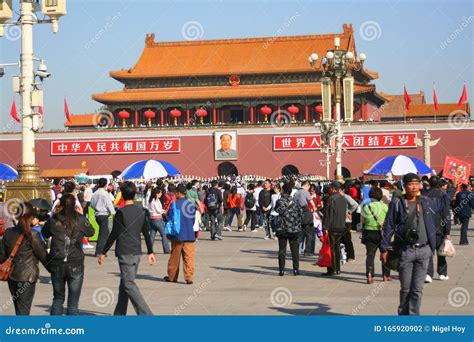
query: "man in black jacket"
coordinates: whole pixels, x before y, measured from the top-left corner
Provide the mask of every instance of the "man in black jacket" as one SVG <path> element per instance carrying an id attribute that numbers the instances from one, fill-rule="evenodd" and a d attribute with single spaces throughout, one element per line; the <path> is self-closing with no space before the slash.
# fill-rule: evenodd
<path id="1" fill-rule="evenodd" d="M 460 192 L 456 196 L 454 211 L 454 214 L 458 216 L 460 220 L 461 224 L 461 228 L 460 245 L 468 245 L 469 243 L 467 234 L 469 221 L 472 214 L 472 209 L 474 209 L 474 192 L 472 192 L 472 186 L 467 184 L 462 184 Z"/>
<path id="2" fill-rule="evenodd" d="M 272 238 L 271 230 L 270 225 L 271 201 L 271 179 L 266 179 L 264 183 L 264 188 L 260 191 L 258 200 L 261 211 L 264 218 L 264 225 L 266 234 L 265 239 L 267 240 Z"/>
<path id="3" fill-rule="evenodd" d="M 436 232 L 436 254 L 444 239 L 451 239 L 450 234 L 451 227 L 450 210 L 450 205 L 448 204 L 440 211 L 436 212 L 435 222 Z M 432 176 L 429 180 L 429 189 L 425 191 L 424 195 L 429 198 L 442 198 L 445 193 L 442 189 L 446 190 L 448 184 L 447 182 L 443 182 L 436 176 Z M 440 280 L 448 280 L 446 256 L 437 255 L 437 271 Z M 434 275 L 434 271 L 433 256 L 429 259 L 428 272 L 426 276 L 425 282 L 431 283 Z"/>
<path id="4" fill-rule="evenodd" d="M 153 251 L 153 245 L 149 235 L 149 224 L 146 218 L 145 212 L 142 207 L 135 204 L 134 200 L 137 190 L 135 184 L 131 182 L 124 182 L 120 189 L 125 202 L 124 207 L 119 210 L 114 218 L 112 230 L 105 245 L 98 258 L 100 266 L 105 260 L 106 254 L 111 247 L 117 240 L 115 253 L 119 263 L 120 271 L 120 283 L 118 301 L 113 315 L 126 315 L 127 311 L 128 302 L 129 298 L 137 314 L 138 315 L 153 315 L 135 282 L 135 278 L 137 273 L 140 260 L 142 254 L 141 245 L 141 234 L 144 236 L 148 252 L 148 263 L 151 265 L 157 263 Z"/>
<path id="5" fill-rule="evenodd" d="M 329 187 L 329 195 L 328 204 L 324 212 L 323 221 L 323 228 L 329 232 L 332 260 L 332 267 L 328 267 L 327 272 L 322 275 L 329 276 L 340 274 L 341 253 L 340 246 L 341 239 L 345 230 L 345 225 L 347 209 L 347 202 L 344 196 L 339 193 L 341 186 L 340 182 L 333 181 Z"/>
<path id="6" fill-rule="evenodd" d="M 211 187 L 207 191 L 205 199 L 205 203 L 209 218 L 210 222 L 211 236 L 211 240 L 222 240 L 221 233 L 223 218 L 221 210 L 223 200 L 222 199 L 222 192 L 218 188 L 218 182 L 215 180 L 211 181 Z"/>

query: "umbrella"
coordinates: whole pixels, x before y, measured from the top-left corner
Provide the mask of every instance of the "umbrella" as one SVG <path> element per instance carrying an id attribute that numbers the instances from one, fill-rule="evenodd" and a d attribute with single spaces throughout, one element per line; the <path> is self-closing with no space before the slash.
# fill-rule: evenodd
<path id="1" fill-rule="evenodd" d="M 370 168 L 363 173 L 367 174 L 382 175 L 386 175 L 390 173 L 396 176 L 401 176 L 410 173 L 420 174 L 424 175 L 433 173 L 433 170 L 422 161 L 413 157 L 402 155 L 392 156 L 383 158 L 378 161 Z"/>
<path id="2" fill-rule="evenodd" d="M 16 179 L 18 175 L 17 171 L 15 169 L 8 165 L 3 163 L 0 163 L 0 180 L 5 181 L 11 181 Z"/>
<path id="3" fill-rule="evenodd" d="M 46 200 L 41 198 L 37 198 L 29 201 L 27 202 L 32 205 L 32 207 L 42 210 L 51 211 L 52 207 L 50 203 Z"/>
<path id="4" fill-rule="evenodd" d="M 146 179 L 173 176 L 180 174 L 180 171 L 171 164 L 167 162 L 158 160 L 149 159 L 136 162 L 132 164 L 123 171 L 120 177 L 124 179 L 138 179 L 142 178 L 142 177 Z"/>

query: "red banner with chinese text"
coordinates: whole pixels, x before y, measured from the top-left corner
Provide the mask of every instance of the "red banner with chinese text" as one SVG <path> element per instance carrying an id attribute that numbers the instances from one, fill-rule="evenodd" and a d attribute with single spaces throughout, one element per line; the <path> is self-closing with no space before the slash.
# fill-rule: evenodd
<path id="1" fill-rule="evenodd" d="M 470 173 L 471 165 L 469 162 L 451 157 L 452 156 L 446 156 L 443 171 L 443 177 L 453 180 L 456 179 L 460 183 L 468 184 Z"/>
<path id="2" fill-rule="evenodd" d="M 381 133 L 375 134 L 347 134 L 343 136 L 342 148 L 347 149 L 357 149 L 400 148 L 416 148 L 416 133 L 393 134 Z M 310 150 L 320 150 L 320 135 L 288 135 L 284 136 L 273 136 L 273 151 L 287 151 Z"/>
<path id="3" fill-rule="evenodd" d="M 51 156 L 68 155 L 90 155 L 113 154 L 129 154 L 152 153 L 180 153 L 180 138 L 160 138 L 158 139 L 132 139 L 108 140 L 55 141 L 51 142 Z"/>

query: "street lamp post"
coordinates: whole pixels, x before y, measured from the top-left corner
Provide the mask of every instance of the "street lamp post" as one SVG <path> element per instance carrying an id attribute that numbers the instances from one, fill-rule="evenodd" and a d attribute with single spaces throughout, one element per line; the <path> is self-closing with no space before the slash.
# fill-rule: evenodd
<path id="1" fill-rule="evenodd" d="M 42 7 L 39 0 L 20 0 L 20 16 L 16 22 L 7 22 L 8 14 L 1 16 L 0 27 L 0 37 L 4 32 L 4 27 L 19 25 L 21 29 L 21 52 L 19 64 L 20 68 L 19 86 L 16 90 L 20 93 L 21 101 L 22 135 L 22 161 L 18 168 L 18 177 L 16 181 L 7 184 L 6 199 L 15 199 L 19 201 L 29 200 L 33 198 L 50 198 L 49 184 L 42 181 L 39 176 L 39 167 L 35 159 L 35 132 L 42 128 L 41 115 L 32 109 L 43 105 L 43 93 L 38 87 L 44 79 L 50 76 L 43 60 L 35 57 L 33 50 L 33 24 L 52 23 L 54 34 L 58 29 L 58 18 L 66 14 L 66 0 L 42 0 Z M 8 9 L 12 15 L 12 0 L 0 0 L 1 10 Z M 51 19 L 39 20 L 36 13 L 41 10 L 46 15 Z M 38 71 L 34 71 L 34 61 L 39 61 Z M 36 76 L 41 81 L 35 84 Z M 11 66 L 16 64 L 4 64 L 4 66 Z"/>
<path id="2" fill-rule="evenodd" d="M 326 55 L 321 60 L 320 67 L 315 66 L 319 56 L 315 52 L 309 56 L 308 60 L 311 66 L 318 70 L 322 71 L 321 85 L 322 89 L 323 123 L 320 127 L 321 137 L 321 146 L 323 149 L 323 143 L 328 145 L 329 149 L 332 144 L 331 139 L 335 135 L 336 173 L 336 181 L 343 181 L 342 170 L 342 153 L 343 135 L 341 127 L 341 103 L 344 97 L 344 105 L 345 121 L 352 121 L 353 117 L 353 84 L 352 71 L 360 71 L 367 56 L 362 53 L 355 58 L 354 53 L 340 48 L 340 38 L 335 36 L 334 41 L 335 49 L 327 51 Z M 333 119 L 331 102 L 331 85 L 334 90 L 334 95 L 336 115 L 335 119 Z"/>

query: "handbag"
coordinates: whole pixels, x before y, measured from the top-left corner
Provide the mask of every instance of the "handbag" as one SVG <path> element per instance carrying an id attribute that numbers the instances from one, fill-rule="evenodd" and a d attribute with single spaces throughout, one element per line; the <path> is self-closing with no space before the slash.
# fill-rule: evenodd
<path id="1" fill-rule="evenodd" d="M 445 238 L 441 244 L 437 252 L 439 256 L 452 257 L 454 256 L 456 252 L 451 240 Z"/>
<path id="2" fill-rule="evenodd" d="M 171 206 L 173 215 L 172 216 L 172 217 L 167 218 L 170 219 L 166 222 L 165 229 L 165 235 L 175 236 L 179 235 L 180 231 L 180 213 L 177 209 L 176 204 L 176 202 L 172 202 Z"/>
<path id="3" fill-rule="evenodd" d="M 318 265 L 318 266 L 323 267 L 332 267 L 332 258 L 330 242 L 329 235 L 327 231 L 326 231 L 323 237 L 322 247 L 321 248 L 319 252 Z"/>
<path id="4" fill-rule="evenodd" d="M 399 251 L 395 248 L 391 248 L 387 250 L 388 255 L 387 256 L 387 261 L 385 264 L 385 266 L 389 268 L 390 270 L 397 271 L 398 273 L 399 269 L 400 255 Z"/>
<path id="5" fill-rule="evenodd" d="M 6 261 L 1 264 L 0 265 L 0 281 L 7 281 L 9 278 L 11 274 L 13 269 L 12 264 L 13 264 L 13 260 L 20 246 L 24 239 L 24 234 L 21 234 L 18 238 L 12 251 L 10 255 Z"/>

